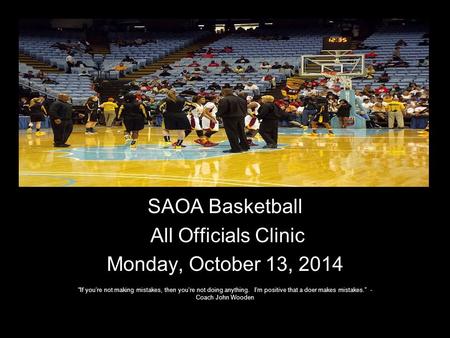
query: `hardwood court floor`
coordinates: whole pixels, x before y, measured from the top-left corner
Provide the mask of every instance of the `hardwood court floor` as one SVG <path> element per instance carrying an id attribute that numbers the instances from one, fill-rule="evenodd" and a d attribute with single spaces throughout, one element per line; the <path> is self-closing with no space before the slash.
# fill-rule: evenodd
<path id="1" fill-rule="evenodd" d="M 83 126 L 76 126 L 69 140 L 71 148 L 52 148 L 52 132 L 46 129 L 47 135 L 39 137 L 19 131 L 19 185 L 24 187 L 43 186 L 105 187 L 198 186 L 229 186 L 334 187 L 374 187 L 387 186 L 391 187 L 429 186 L 429 138 L 416 130 L 353 130 L 349 129 L 335 130 L 336 136 L 331 138 L 324 134 L 313 137 L 299 128 L 280 128 L 279 149 L 275 150 L 262 149 L 263 141 L 259 139 L 258 146 L 245 153 L 225 154 L 221 151 L 228 148 L 224 130 L 213 136 L 213 140 L 222 141 L 218 147 L 204 148 L 194 143 L 195 133 L 191 134 L 184 143 L 188 146 L 182 150 L 166 149 L 162 147 L 161 128 L 145 128 L 141 133 L 137 149 L 133 150 L 124 145 L 122 127 L 115 127 L 108 133 L 105 127 L 98 127 L 96 135 L 85 136 Z"/>

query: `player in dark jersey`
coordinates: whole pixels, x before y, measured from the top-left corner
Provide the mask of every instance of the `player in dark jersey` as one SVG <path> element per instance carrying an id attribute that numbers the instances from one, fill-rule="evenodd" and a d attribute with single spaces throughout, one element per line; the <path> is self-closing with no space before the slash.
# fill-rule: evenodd
<path id="1" fill-rule="evenodd" d="M 85 105 L 85 115 L 87 120 L 86 125 L 86 129 L 85 134 L 90 135 L 94 134 L 97 132 L 93 129 L 98 121 L 99 100 L 97 96 L 91 96 L 87 101 Z"/>
<path id="2" fill-rule="evenodd" d="M 138 102 L 133 94 L 127 94 L 124 99 L 125 99 L 125 103 L 122 104 L 119 109 L 118 118 L 123 118 L 123 122 L 126 129 L 125 134 L 126 142 L 128 142 L 131 134 L 131 141 L 130 148 L 137 148 L 137 141 L 139 134 L 140 130 L 144 129 L 144 123 L 147 118 L 147 114 L 144 106 Z"/>
<path id="3" fill-rule="evenodd" d="M 32 132 L 32 128 L 34 123 L 36 126 L 36 136 L 41 136 L 47 134 L 44 132 L 40 131 L 41 126 L 41 122 L 45 119 L 44 118 L 47 114 L 47 112 L 43 104 L 45 99 L 43 98 L 45 97 L 36 97 L 38 98 L 33 98 L 30 102 L 29 106 L 30 116 L 30 122 L 28 126 L 27 132 Z"/>
<path id="4" fill-rule="evenodd" d="M 328 110 L 328 103 L 326 98 L 325 98 L 320 97 L 316 99 L 318 109 L 311 122 L 311 126 L 312 130 L 311 136 L 317 136 L 317 130 L 319 126 L 324 126 L 328 131 L 328 135 L 330 136 L 334 136 L 334 133 L 330 124 L 330 120 L 331 120 L 329 111 Z"/>
<path id="5" fill-rule="evenodd" d="M 185 138 L 191 131 L 191 127 L 185 109 L 188 108 L 196 108 L 192 103 L 181 97 L 177 96 L 175 90 L 169 90 L 167 93 L 167 98 L 162 101 L 159 105 L 157 109 L 163 113 L 163 124 L 162 124 L 165 146 L 173 145 L 177 149 L 184 147 L 182 144 Z M 176 142 L 172 144 L 170 141 L 170 131 L 172 130 L 176 131 L 178 138 Z"/>

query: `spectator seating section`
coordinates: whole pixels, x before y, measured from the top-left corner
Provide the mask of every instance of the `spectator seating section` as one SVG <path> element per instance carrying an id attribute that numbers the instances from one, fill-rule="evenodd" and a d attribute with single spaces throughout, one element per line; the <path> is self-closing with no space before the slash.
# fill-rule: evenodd
<path id="1" fill-rule="evenodd" d="M 208 33 L 200 32 L 195 33 L 169 34 L 163 34 L 158 37 L 157 43 L 150 43 L 137 47 L 120 47 L 111 43 L 111 53 L 105 56 L 97 54 L 93 55 L 77 52 L 74 57 L 76 61 L 81 61 L 89 67 L 72 67 L 72 74 L 49 74 L 50 78 L 57 81 L 58 85 L 43 84 L 40 79 L 23 80 L 23 74 L 19 74 L 20 83 L 35 90 L 53 97 L 60 91 L 68 93 L 73 99 L 74 105 L 83 105 L 87 98 L 95 93 L 91 88 L 93 83 L 89 78 L 78 75 L 85 70 L 92 75 L 98 75 L 99 70 L 105 71 L 108 78 L 119 78 L 119 72 L 112 70 L 126 55 L 136 59 L 139 64 L 124 63 L 128 67 L 126 74 L 140 67 L 142 67 L 192 43 Z M 19 51 L 27 54 L 43 62 L 61 69 L 66 69 L 66 52 L 51 46 L 57 42 L 66 42 L 69 37 L 75 41 L 84 37 L 76 34 L 63 35 L 54 33 L 43 36 L 38 36 L 28 33 L 19 37 Z M 19 62 L 19 73 L 25 73 L 32 69 L 35 74 L 39 71 Z M 93 69 L 99 65 L 102 69 Z"/>
<path id="2" fill-rule="evenodd" d="M 250 64 L 256 69 L 256 73 L 234 74 L 236 73 L 220 74 L 222 67 L 209 67 L 210 74 L 199 73 L 203 80 L 189 83 L 183 87 L 178 87 L 177 92 L 190 88 L 196 91 L 202 87 L 206 88 L 214 81 L 222 86 L 227 82 L 233 87 L 238 83 L 255 82 L 262 94 L 270 88 L 270 83 L 261 79 L 268 73 L 273 74 L 278 84 L 291 74 L 289 70 L 264 70 L 259 68 L 263 60 L 272 64 L 276 61 L 280 64 L 287 62 L 298 69 L 301 54 L 320 54 L 323 36 L 337 34 L 337 32 L 329 29 L 318 29 L 314 31 L 302 32 L 267 32 L 268 36 L 277 33 L 289 36 L 289 40 L 265 40 L 245 34 L 234 33 L 205 46 L 220 50 L 227 46 L 233 47 L 233 53 L 217 53 L 213 59 L 219 63 L 224 60 L 233 68 L 238 65 L 234 62 L 243 55 L 251 63 L 241 64 L 245 68 Z M 429 67 L 417 67 L 419 60 L 427 56 L 429 51 L 429 47 L 418 45 L 427 29 L 423 27 L 403 29 L 381 28 L 363 42 L 369 46 L 380 46 L 374 50 L 378 55 L 375 59 L 366 59 L 366 66 L 373 60 L 384 63 L 390 60 L 396 42 L 401 38 L 409 45 L 401 48 L 401 57 L 409 63 L 411 67 L 391 67 L 386 69 L 391 78 L 386 84 L 388 88 L 397 83 L 402 87 L 413 81 L 422 86 L 429 86 Z M 127 55 L 135 59 L 137 64 L 126 63 L 129 68 L 127 73 L 144 66 L 186 46 L 209 33 L 203 32 L 163 33 L 154 36 L 156 43 L 151 42 L 140 46 L 119 47 L 116 43 L 111 43 L 111 53 L 105 56 L 81 54 L 75 56 L 75 60 L 80 60 L 93 67 L 98 63 L 103 63 L 102 70 L 107 71 L 110 78 L 118 78 L 118 71 L 109 71 Z M 51 36 L 43 37 L 30 34 L 19 38 L 19 50 L 64 70 L 66 53 L 50 45 L 65 40 L 60 37 Z M 29 81 L 33 86 L 52 92 L 64 90 L 76 100 L 84 100 L 94 92 L 90 88 L 90 80 L 77 75 L 82 69 L 72 68 L 74 74 L 53 75 L 49 76 L 58 81 L 59 85 L 43 85 L 34 80 Z M 181 77 L 180 74 L 184 69 L 194 73 L 194 67 L 187 67 L 195 60 L 202 66 L 209 64 L 212 59 L 206 59 L 197 54 L 194 58 L 184 58 L 171 65 L 174 70 L 169 70 L 170 76 L 164 77 L 170 83 Z M 377 85 L 377 81 L 382 72 L 376 72 L 374 79 L 353 79 L 354 89 L 361 89 L 367 84 Z M 135 32 L 127 33 L 109 33 L 109 39 L 133 39 L 142 36 Z M 137 79 L 138 82 L 150 80 L 162 72 L 161 71 Z M 354 53 L 368 53 L 369 49 L 355 50 Z M 19 72 L 29 69 L 19 64 Z M 157 95 L 157 100 L 164 95 Z M 91 72 L 97 72 L 89 68 Z"/>
<path id="3" fill-rule="evenodd" d="M 411 81 L 421 86 L 429 86 L 429 67 L 418 67 L 419 60 L 424 58 L 429 55 L 429 46 L 418 46 L 419 42 L 423 41 L 422 37 L 427 30 L 422 27 L 417 27 L 415 31 L 411 31 L 411 27 L 407 30 L 383 28 L 379 30 L 364 41 L 365 46 L 380 46 L 376 49 L 372 51 L 379 55 L 373 59 L 366 59 L 366 66 L 370 65 L 374 60 L 378 63 L 384 63 L 390 61 L 397 41 L 401 39 L 408 44 L 400 49 L 402 59 L 409 63 L 409 67 L 389 67 L 385 69 L 391 79 L 386 83 L 386 87 L 390 88 L 395 84 L 399 84 L 401 88 L 406 87 Z M 356 88 L 363 88 L 365 84 L 378 85 L 378 78 L 384 71 L 377 71 L 373 79 L 353 79 L 353 86 Z M 365 54 L 371 51 L 369 48 L 362 50 L 355 50 L 354 54 L 361 53 Z"/>
<path id="4" fill-rule="evenodd" d="M 188 67 L 194 60 L 202 66 L 207 65 L 214 59 L 218 64 L 223 60 L 227 62 L 232 69 L 239 65 L 234 62 L 242 56 L 249 59 L 250 63 L 244 64 L 240 64 L 245 68 L 251 64 L 258 72 L 238 74 L 234 73 L 221 74 L 222 67 L 209 67 L 208 69 L 211 73 L 204 74 L 199 72 L 204 81 L 195 81 L 177 89 L 179 92 L 191 87 L 195 91 L 202 87 L 206 88 L 214 81 L 222 86 L 228 82 L 232 87 L 239 83 L 244 83 L 251 81 L 257 85 L 262 93 L 270 89 L 270 83 L 266 81 L 262 81 L 263 76 L 269 73 L 275 77 L 277 84 L 284 80 L 291 74 L 291 70 L 277 69 L 271 70 L 260 69 L 261 62 L 266 61 L 272 64 L 277 61 L 280 64 L 287 62 L 298 69 L 301 54 L 319 54 L 322 46 L 322 37 L 333 32 L 328 30 L 318 30 L 313 32 L 292 33 L 278 32 L 285 35 L 289 35 L 289 40 L 265 40 L 247 35 L 237 34 L 231 34 L 210 44 L 204 48 L 212 48 L 215 50 L 222 50 L 225 46 L 229 46 L 233 47 L 233 53 L 213 53 L 216 55 L 213 59 L 203 58 L 199 54 L 192 58 L 184 58 L 177 62 L 170 65 L 174 69 L 168 71 L 172 76 L 163 77 L 171 83 L 182 76 L 180 74 L 184 69 L 194 73 L 194 67 Z M 161 73 L 161 70 L 152 74 L 137 79 L 138 82 L 143 81 L 150 80 Z M 157 95 L 157 99 L 164 96 Z"/>
<path id="5" fill-rule="evenodd" d="M 67 93 L 72 98 L 74 106 L 79 106 L 83 105 L 89 97 L 96 94 L 92 87 L 92 81 L 90 78 L 73 74 L 56 73 L 52 74 L 47 74 L 49 78 L 59 83 L 57 84 L 42 84 L 42 80 L 37 78 L 27 79 L 23 79 L 23 74 L 19 74 L 19 84 L 54 98 L 61 92 Z M 30 70 L 35 74 L 39 71 L 31 67 L 19 62 L 19 72 L 24 73 Z"/>
<path id="6" fill-rule="evenodd" d="M 66 40 L 60 37 L 34 36 L 23 35 L 19 37 L 19 52 L 27 54 L 36 59 L 49 65 L 57 67 L 58 69 L 65 70 L 67 66 L 66 62 L 67 52 L 51 46 L 58 42 L 66 42 Z M 74 50 L 75 54 L 73 58 L 77 61 L 82 61 L 88 68 L 87 70 L 91 73 L 95 72 L 93 67 L 97 66 L 96 65 L 93 60 L 91 55 Z M 76 42 L 76 40 L 71 42 Z"/>

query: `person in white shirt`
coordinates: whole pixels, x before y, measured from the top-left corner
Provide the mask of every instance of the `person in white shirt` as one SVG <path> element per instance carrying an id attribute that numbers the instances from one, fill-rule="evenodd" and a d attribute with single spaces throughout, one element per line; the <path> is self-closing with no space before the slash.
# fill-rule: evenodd
<path id="1" fill-rule="evenodd" d="M 67 69 L 66 73 L 70 73 L 72 72 L 71 68 L 75 66 L 75 61 L 72 55 L 68 54 L 66 58 Z"/>
<path id="2" fill-rule="evenodd" d="M 335 85 L 336 84 L 334 80 L 330 78 L 326 83 L 326 87 L 330 89 L 332 89 Z"/>
<path id="3" fill-rule="evenodd" d="M 416 105 L 414 101 L 408 101 L 406 105 L 406 113 L 410 116 L 414 115 L 416 107 Z"/>
<path id="4" fill-rule="evenodd" d="M 409 91 L 404 91 L 401 96 L 405 102 L 406 101 L 407 101 L 411 99 L 411 93 L 407 92 Z"/>
<path id="5" fill-rule="evenodd" d="M 363 102 L 362 104 L 363 108 L 369 112 L 370 112 L 372 108 L 374 105 L 374 103 L 370 101 L 370 99 L 366 97 Z"/>
<path id="6" fill-rule="evenodd" d="M 247 142 L 249 146 L 258 146 L 254 143 L 254 139 L 258 133 L 260 123 L 258 119 L 258 110 L 261 105 L 256 101 L 251 101 L 254 99 L 250 96 L 246 98 L 248 103 L 247 106 L 247 114 L 244 120 L 245 124 L 245 131 Z"/>
<path id="7" fill-rule="evenodd" d="M 205 97 L 201 96 L 195 96 L 193 99 L 193 109 L 190 110 L 188 114 L 188 119 L 193 130 L 194 128 L 199 139 L 195 139 L 194 142 L 203 145 L 208 141 L 204 135 L 203 128 L 202 128 L 200 120 L 203 115 L 204 111 Z"/>
<path id="8" fill-rule="evenodd" d="M 305 88 L 300 91 L 300 96 L 308 96 L 310 95 L 309 90 L 308 88 Z"/>
<path id="9" fill-rule="evenodd" d="M 201 145 L 208 147 L 217 146 L 219 143 L 214 143 L 210 141 L 212 135 L 219 131 L 219 124 L 216 117 L 217 110 L 218 112 L 217 104 L 219 100 L 219 95 L 207 97 L 208 102 L 204 106 L 203 114 L 202 119 L 202 126 L 206 140 L 207 141 Z"/>
<path id="10" fill-rule="evenodd" d="M 426 125 L 426 131 L 428 127 L 429 112 L 428 109 L 428 102 L 424 100 L 422 101 L 417 103 L 411 114 L 411 118 L 410 127 L 412 129 L 423 129 Z"/>
<path id="11" fill-rule="evenodd" d="M 358 111 L 359 115 L 360 115 L 369 121 L 370 119 L 369 115 L 371 111 L 372 104 L 370 102 L 369 98 L 365 98 L 367 99 L 363 99 L 363 100 L 361 103 L 362 110 Z"/>
<path id="12" fill-rule="evenodd" d="M 245 91 L 251 91 L 253 94 L 253 96 L 258 96 L 260 95 L 260 91 L 258 86 L 252 82 L 249 82 L 245 85 L 244 90 Z"/>

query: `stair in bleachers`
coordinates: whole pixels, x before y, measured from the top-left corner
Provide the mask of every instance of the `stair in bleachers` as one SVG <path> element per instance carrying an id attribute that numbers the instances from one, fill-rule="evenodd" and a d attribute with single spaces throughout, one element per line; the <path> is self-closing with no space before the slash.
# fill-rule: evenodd
<path id="1" fill-rule="evenodd" d="M 64 72 L 55 67 L 53 67 L 49 65 L 37 60 L 30 56 L 22 53 L 19 53 L 19 62 L 23 63 L 34 68 L 38 70 L 40 70 L 46 73 L 62 73 Z"/>
<path id="2" fill-rule="evenodd" d="M 90 44 L 90 46 L 92 49 L 91 53 L 94 54 L 101 54 L 105 55 L 110 53 L 110 47 L 107 35 L 102 32 L 89 32 L 88 37 L 87 35 L 87 40 Z"/>
<path id="3" fill-rule="evenodd" d="M 146 75 L 151 74 L 159 70 L 163 65 L 175 63 L 185 57 L 188 53 L 204 47 L 213 42 L 224 37 L 223 33 L 220 37 L 215 35 L 204 38 L 187 47 L 170 54 L 164 58 L 161 59 L 156 62 L 149 65 L 143 68 L 137 70 L 123 78 L 123 80 L 127 80 L 127 82 L 140 78 Z"/>

